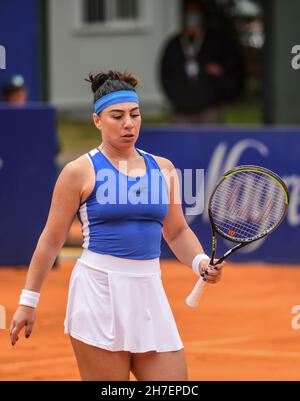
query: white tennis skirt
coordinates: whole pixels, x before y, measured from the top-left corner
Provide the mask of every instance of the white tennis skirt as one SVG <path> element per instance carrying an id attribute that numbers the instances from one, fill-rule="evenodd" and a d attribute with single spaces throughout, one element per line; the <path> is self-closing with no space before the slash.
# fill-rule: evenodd
<path id="1" fill-rule="evenodd" d="M 126 351 L 137 353 L 152 351 L 163 352 L 180 350 L 183 346 L 169 303 L 162 284 L 159 258 L 148 260 L 135 260 L 100 254 L 84 249 L 82 255 L 77 261 L 70 277 L 69 290 L 64 332 L 74 338 L 90 345 L 112 351 Z"/>

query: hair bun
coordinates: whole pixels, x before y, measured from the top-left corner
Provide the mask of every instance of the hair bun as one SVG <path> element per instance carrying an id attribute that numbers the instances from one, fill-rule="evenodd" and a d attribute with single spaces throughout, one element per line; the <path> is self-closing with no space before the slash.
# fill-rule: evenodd
<path id="1" fill-rule="evenodd" d="M 121 73 L 117 71 L 113 71 L 111 70 L 106 73 L 102 72 L 95 74 L 91 73 L 89 74 L 89 78 L 85 80 L 91 83 L 91 88 L 94 94 L 106 81 L 121 81 L 125 82 L 129 84 L 134 88 L 138 83 L 138 79 L 134 76 L 131 74 L 125 73 Z"/>
<path id="2" fill-rule="evenodd" d="M 90 73 L 89 75 L 89 79 L 87 79 L 85 80 L 91 83 L 91 88 L 94 94 L 103 84 L 108 78 L 108 74 L 104 73 L 100 73 L 96 74 Z"/>

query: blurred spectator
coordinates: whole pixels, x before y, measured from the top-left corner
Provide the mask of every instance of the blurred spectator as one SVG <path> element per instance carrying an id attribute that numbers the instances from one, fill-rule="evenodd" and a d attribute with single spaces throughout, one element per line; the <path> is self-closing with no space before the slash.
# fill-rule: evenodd
<path id="1" fill-rule="evenodd" d="M 3 82 L 2 87 L 2 92 L 1 101 L 14 105 L 23 105 L 27 103 L 28 96 L 28 92 L 26 87 L 24 78 L 20 75 L 14 75 L 9 77 Z"/>
<path id="2" fill-rule="evenodd" d="M 211 124 L 222 123 L 222 113 L 221 106 L 224 102 L 236 99 L 242 92 L 244 80 L 244 69 L 242 57 L 237 47 L 230 42 L 223 34 L 209 30 L 206 25 L 204 10 L 200 3 L 194 0 L 189 0 L 186 4 L 184 11 L 183 30 L 168 41 L 162 53 L 160 68 L 160 78 L 163 90 L 170 101 L 174 111 L 174 120 L 178 123 Z"/>

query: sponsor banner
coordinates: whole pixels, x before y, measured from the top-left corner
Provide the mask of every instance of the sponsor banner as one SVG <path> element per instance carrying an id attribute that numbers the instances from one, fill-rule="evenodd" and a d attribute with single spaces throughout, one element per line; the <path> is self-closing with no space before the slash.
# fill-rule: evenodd
<path id="1" fill-rule="evenodd" d="M 288 187 L 290 195 L 290 204 L 287 216 L 283 224 L 271 235 L 246 247 L 231 257 L 231 260 L 253 262 L 261 261 L 273 263 L 300 263 L 300 255 L 298 251 L 300 236 L 300 161 L 299 157 L 300 141 L 300 129 L 280 128 L 223 128 L 169 127 L 145 128 L 141 132 L 137 147 L 151 153 L 170 159 L 181 174 L 183 183 L 182 188 L 183 209 L 188 223 L 200 240 L 208 254 L 211 252 L 211 233 L 207 210 L 208 199 L 216 183 L 224 172 L 238 165 L 251 164 L 262 166 L 274 171 L 282 177 Z M 218 254 L 222 254 L 233 244 L 225 240 L 218 238 Z M 184 185 L 185 175 L 185 170 L 190 170 L 190 174 L 194 174 L 193 185 L 191 190 Z M 162 258 L 175 257 L 167 245 L 163 240 L 162 247 Z M 197 180 L 197 172 L 204 170 L 204 183 L 202 179 Z M 191 207 L 191 196 L 195 201 Z M 188 191 L 188 196 L 184 193 Z"/>
<path id="2" fill-rule="evenodd" d="M 56 148 L 55 123 L 55 114 L 53 108 L 41 105 L 18 108 L 2 105 L 0 109 L 1 120 L 0 129 L 0 181 L 1 185 L 0 200 L 1 239 L 0 246 L 0 266 L 28 265 L 30 261 L 39 237 L 47 219 L 52 193 L 56 177 L 55 154 Z"/>

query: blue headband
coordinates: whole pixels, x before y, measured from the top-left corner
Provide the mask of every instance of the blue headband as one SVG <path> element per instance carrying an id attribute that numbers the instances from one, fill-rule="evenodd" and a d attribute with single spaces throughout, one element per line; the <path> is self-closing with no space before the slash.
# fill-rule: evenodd
<path id="1" fill-rule="evenodd" d="M 112 92 L 108 94 L 97 100 L 94 104 L 94 111 L 97 115 L 98 114 L 104 109 L 111 105 L 124 102 L 132 102 L 139 103 L 139 98 L 136 92 L 131 90 L 122 90 L 118 91 Z"/>

